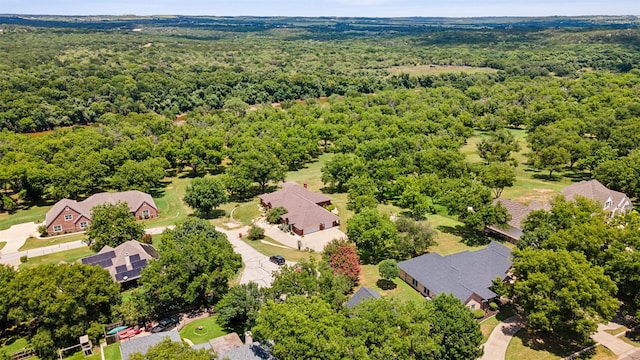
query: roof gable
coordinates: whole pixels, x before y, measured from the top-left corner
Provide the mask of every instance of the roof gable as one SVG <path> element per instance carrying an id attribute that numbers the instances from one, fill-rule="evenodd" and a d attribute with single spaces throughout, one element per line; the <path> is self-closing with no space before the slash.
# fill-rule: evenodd
<path id="1" fill-rule="evenodd" d="M 347 301 L 346 305 L 348 308 L 352 308 L 367 299 L 372 299 L 370 298 L 376 299 L 382 296 L 373 290 L 363 286 Z"/>
<path id="2" fill-rule="evenodd" d="M 80 259 L 83 264 L 97 265 L 107 270 L 116 281 L 121 283 L 139 278 L 142 270 L 146 267 L 149 261 L 157 257 L 157 253 L 154 247 L 150 245 L 131 240 L 124 243 L 114 248 L 107 246 L 103 247 L 98 254 Z"/>
<path id="3" fill-rule="evenodd" d="M 442 256 L 436 253 L 431 253 L 398 263 L 399 268 L 425 286 L 431 291 L 437 294 L 442 293 L 451 293 L 462 301 L 467 301 L 474 292 L 486 299 L 496 296 L 489 288 L 496 277 L 504 277 L 511 266 L 511 251 L 502 244 L 492 241 L 486 248 L 476 251 L 466 251 L 446 256 Z"/>
<path id="4" fill-rule="evenodd" d="M 167 338 L 173 342 L 182 343 L 179 333 L 175 330 L 158 333 L 153 333 L 146 336 L 133 338 L 120 342 L 121 356 L 122 360 L 128 360 L 130 356 L 136 353 L 146 354 L 149 348 L 158 344 Z"/>

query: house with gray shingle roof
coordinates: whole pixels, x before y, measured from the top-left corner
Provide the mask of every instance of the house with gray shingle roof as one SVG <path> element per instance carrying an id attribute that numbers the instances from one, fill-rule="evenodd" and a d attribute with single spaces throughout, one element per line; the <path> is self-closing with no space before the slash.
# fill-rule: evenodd
<path id="1" fill-rule="evenodd" d="M 345 304 L 346 307 L 351 308 L 359 304 L 367 299 L 376 299 L 382 296 L 375 291 L 366 287 L 362 286 L 354 294 Z"/>
<path id="2" fill-rule="evenodd" d="M 174 329 L 166 332 L 154 333 L 147 335 L 128 339 L 120 342 L 121 360 L 127 360 L 135 353 L 139 353 L 143 355 L 152 347 L 167 339 L 171 340 L 173 342 L 181 343 L 182 341 L 178 331 Z"/>
<path id="3" fill-rule="evenodd" d="M 138 242 L 134 240 L 130 240 L 114 248 L 107 245 L 100 250 L 97 254 L 86 257 L 80 260 L 83 264 L 99 266 L 107 270 L 115 281 L 121 284 L 125 284 L 138 279 L 141 275 L 141 271 L 147 266 L 150 260 L 158 257 L 156 249 L 151 245 Z"/>
<path id="4" fill-rule="evenodd" d="M 466 251 L 446 256 L 435 253 L 429 253 L 398 263 L 400 271 L 400 278 L 428 299 L 442 293 L 451 293 L 472 309 L 487 309 L 490 301 L 497 296 L 490 288 L 495 278 L 507 279 L 512 265 L 510 249 L 500 243 L 493 241 L 485 248 L 475 251 Z"/>
<path id="5" fill-rule="evenodd" d="M 602 206 L 603 210 L 607 211 L 612 216 L 618 213 L 625 213 L 633 209 L 630 199 L 623 193 L 609 189 L 597 180 L 593 179 L 594 180 L 581 181 L 566 187 L 561 192 L 569 202 L 573 200 L 578 196 L 581 196 L 591 200 L 595 201 Z"/>
<path id="6" fill-rule="evenodd" d="M 268 194 L 264 194 L 259 196 L 261 204 L 267 210 L 278 207 L 282 207 L 287 210 L 287 213 L 281 216 L 282 223 L 290 226 L 292 231 L 301 236 L 307 234 L 338 226 L 340 222 L 340 218 L 323 207 L 331 204 L 331 200 L 327 195 L 311 192 L 307 188 L 294 183 L 290 182 L 282 184 L 282 189 Z"/>
<path id="7" fill-rule="evenodd" d="M 120 202 L 124 202 L 129 206 L 129 210 L 132 215 L 138 219 L 149 218 L 154 218 L 158 216 L 158 209 L 151 195 L 135 190 L 115 193 L 106 192 L 95 194 L 84 200 L 79 202 L 75 200 L 67 199 L 63 199 L 57 202 L 46 214 L 45 225 L 49 234 L 56 234 L 77 232 L 86 230 L 91 222 L 91 211 L 95 206 L 108 203 L 113 204 Z"/>

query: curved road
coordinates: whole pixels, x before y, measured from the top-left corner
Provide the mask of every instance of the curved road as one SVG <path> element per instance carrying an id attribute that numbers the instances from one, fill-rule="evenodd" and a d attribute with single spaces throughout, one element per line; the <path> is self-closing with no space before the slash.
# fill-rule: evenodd
<path id="1" fill-rule="evenodd" d="M 257 283 L 263 287 L 270 287 L 273 278 L 272 273 L 278 269 L 278 265 L 270 262 L 268 257 L 262 254 L 247 244 L 239 238 L 239 233 L 248 233 L 248 227 L 237 229 L 231 231 L 216 227 L 217 230 L 225 234 L 234 248 L 235 252 L 241 255 L 245 267 L 241 276 L 240 283 L 244 284 L 252 281 Z M 0 263 L 15 266 L 20 265 L 20 257 L 25 256 L 30 258 L 80 248 L 86 247 L 82 240 L 75 241 L 23 251 L 19 251 L 11 249 L 9 252 L 3 251 L 0 257 Z M 173 225 L 168 227 L 162 227 L 146 229 L 147 234 L 159 234 L 168 228 L 173 228 Z"/>

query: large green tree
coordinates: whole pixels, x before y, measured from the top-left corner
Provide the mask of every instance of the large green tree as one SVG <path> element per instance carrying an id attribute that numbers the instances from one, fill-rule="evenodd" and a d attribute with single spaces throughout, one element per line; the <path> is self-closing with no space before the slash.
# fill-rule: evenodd
<path id="1" fill-rule="evenodd" d="M 130 356 L 129 359 L 134 360 L 211 360 L 212 356 L 210 351 L 203 349 L 194 349 L 185 343 L 174 342 L 167 338 L 161 342 L 149 348 L 144 355 L 140 353 L 135 353 Z"/>
<path id="2" fill-rule="evenodd" d="M 216 304 L 217 322 L 225 328 L 234 330 L 243 333 L 256 325 L 256 320 L 258 316 L 258 312 L 267 299 L 267 290 L 258 286 L 254 281 L 247 284 L 242 284 L 231 288 L 228 293 L 224 295 L 220 301 Z"/>
<path id="3" fill-rule="evenodd" d="M 179 224 L 173 229 L 164 231 L 158 250 L 159 258 L 150 262 L 142 273 L 141 281 L 147 302 L 151 305 L 157 315 L 179 310 L 188 305 L 198 306 L 217 301 L 227 293 L 229 281 L 241 267 L 241 260 L 240 255 L 236 254 L 225 235 L 219 232 L 207 221 L 195 218 L 190 218 Z"/>
<path id="4" fill-rule="evenodd" d="M 465 306 L 458 298 L 451 294 L 439 294 L 427 303 L 436 315 L 433 319 L 433 329 L 434 337 L 439 345 L 435 355 L 435 359 L 445 359 L 449 360 L 466 359 L 477 359 L 484 353 L 480 345 L 483 341 L 483 337 L 478 323 L 469 308 Z"/>
<path id="5" fill-rule="evenodd" d="M 582 253 L 563 250 L 542 250 L 528 249 L 514 252 L 513 267 L 517 280 L 512 290 L 514 300 L 521 309 L 530 329 L 552 333 L 556 336 L 586 342 L 592 332 L 596 331 L 598 323 L 610 321 L 620 304 L 614 296 L 617 290 L 615 283 L 606 275 L 602 267 L 591 265 Z"/>
<path id="6" fill-rule="evenodd" d="M 99 251 L 102 247 L 107 246 L 115 247 L 129 240 L 140 240 L 144 234 L 143 226 L 135 220 L 129 211 L 129 206 L 123 202 L 115 204 L 106 203 L 95 206 L 91 211 L 91 223 L 87 232 L 87 244 L 95 251 Z"/>
<path id="7" fill-rule="evenodd" d="M 208 215 L 221 204 L 225 203 L 228 199 L 224 185 L 218 179 L 210 177 L 192 179 L 191 184 L 186 188 L 185 195 L 183 199 L 185 203 L 194 209 L 200 214 L 206 216 Z"/>
<path id="8" fill-rule="evenodd" d="M 97 266 L 75 264 L 73 265 L 45 265 L 24 269 L 17 273 L 7 286 L 3 294 L 9 301 L 9 320 L 24 330 L 39 356 L 46 358 L 56 357 L 55 349 L 76 344 L 79 336 L 86 334 L 92 323 L 106 324 L 111 321 L 112 307 L 119 303 L 120 286 L 115 282 L 107 271 Z"/>
<path id="9" fill-rule="evenodd" d="M 381 214 L 375 209 L 365 209 L 347 221 L 347 232 L 348 238 L 356 244 L 360 258 L 365 262 L 370 263 L 376 263 L 391 256 L 394 252 L 397 243 L 398 233 L 394 223 L 387 217 Z"/>

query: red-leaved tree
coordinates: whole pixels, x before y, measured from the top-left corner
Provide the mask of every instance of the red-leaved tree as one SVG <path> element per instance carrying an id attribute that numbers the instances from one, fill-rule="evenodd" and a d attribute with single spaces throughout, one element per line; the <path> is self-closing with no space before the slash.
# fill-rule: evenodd
<path id="1" fill-rule="evenodd" d="M 351 282 L 352 287 L 355 287 L 358 283 L 361 269 L 360 264 L 360 260 L 355 245 L 349 242 L 345 239 L 334 239 L 325 246 L 323 253 L 323 259 L 329 263 L 335 274 L 341 274 L 347 277 Z"/>

